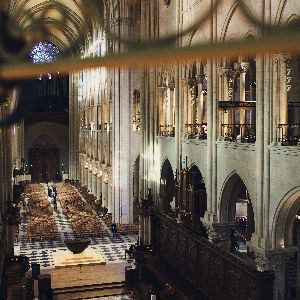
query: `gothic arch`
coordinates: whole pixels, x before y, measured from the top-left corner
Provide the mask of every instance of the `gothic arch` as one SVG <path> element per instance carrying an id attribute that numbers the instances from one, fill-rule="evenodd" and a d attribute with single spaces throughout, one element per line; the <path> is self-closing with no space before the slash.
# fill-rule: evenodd
<path id="1" fill-rule="evenodd" d="M 292 24 L 294 23 L 298 25 L 300 20 L 300 16 L 295 14 L 293 14 L 287 19 L 286 24 Z"/>
<path id="2" fill-rule="evenodd" d="M 273 247 L 279 249 L 288 247 L 293 245 L 293 227 L 295 218 L 300 207 L 300 187 L 296 187 L 288 192 L 282 199 L 278 206 L 276 210 L 275 217 L 273 220 L 272 229 L 272 243 Z"/>
<path id="3" fill-rule="evenodd" d="M 194 37 L 198 34 L 200 34 L 202 38 L 201 40 L 206 41 L 207 39 L 204 34 L 203 29 L 202 31 L 201 27 L 198 27 L 194 29 L 189 35 L 186 42 L 186 47 L 190 47 L 192 44 Z"/>
<path id="4" fill-rule="evenodd" d="M 165 211 L 167 212 L 171 210 L 171 205 L 169 204 L 173 201 L 173 197 L 175 196 L 175 182 L 174 173 L 171 165 L 169 160 L 166 158 L 162 164 L 160 180 L 160 200 L 159 207 Z"/>
<path id="5" fill-rule="evenodd" d="M 201 218 L 203 218 L 205 213 L 207 209 L 207 199 L 206 188 L 203 176 L 200 170 L 196 164 L 192 164 L 188 171 L 192 176 L 193 180 L 195 197 L 194 198 L 195 203 L 194 204 L 196 214 Z"/>
<path id="6" fill-rule="evenodd" d="M 247 219 L 248 225 L 247 240 L 250 240 L 252 234 L 255 230 L 254 217 L 253 207 L 251 201 L 248 190 L 244 182 L 238 174 L 234 171 L 227 177 L 225 181 L 221 190 L 220 198 L 219 217 L 219 221 L 222 223 L 235 222 L 236 212 L 236 203 L 241 199 L 248 200 L 247 207 Z"/>
<path id="7" fill-rule="evenodd" d="M 276 14 L 274 23 L 278 25 L 280 24 L 284 9 L 285 9 L 286 3 L 288 1 L 284 0 L 280 0 Z"/>
<path id="8" fill-rule="evenodd" d="M 239 7 L 239 1 L 235 1 L 230 8 L 227 14 L 222 28 L 220 37 L 220 41 L 225 41 L 229 25 L 232 19 L 232 18 L 236 11 Z M 251 12 L 248 7 L 244 6 L 248 9 L 249 13 L 251 13 Z"/>

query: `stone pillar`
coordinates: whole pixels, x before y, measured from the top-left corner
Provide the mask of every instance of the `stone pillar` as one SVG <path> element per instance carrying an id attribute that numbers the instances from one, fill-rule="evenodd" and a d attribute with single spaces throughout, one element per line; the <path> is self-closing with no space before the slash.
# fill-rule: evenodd
<path id="1" fill-rule="evenodd" d="M 287 248 L 274 252 L 264 252 L 266 253 L 258 252 L 255 253 L 256 259 L 255 259 L 259 270 L 263 271 L 266 270 L 273 270 L 275 277 L 273 283 L 273 300 L 281 300 L 285 299 L 285 272 L 286 264 L 289 258 L 293 256 L 296 251 L 296 247 Z"/>
<path id="2" fill-rule="evenodd" d="M 97 200 L 101 200 L 100 199 L 102 196 L 102 172 L 101 170 L 97 177 L 97 194 L 96 196 Z"/>
<path id="3" fill-rule="evenodd" d="M 130 223 L 130 201 L 132 201 L 131 192 L 132 169 L 131 164 L 131 151 L 127 151 L 134 141 L 131 140 L 132 134 L 132 84 L 132 70 L 129 68 L 116 68 L 112 71 L 113 93 L 112 91 L 113 100 L 113 116 L 112 151 L 113 181 L 112 185 L 113 189 L 112 193 L 113 203 L 115 203 L 113 217 L 116 222 L 125 223 Z M 132 10 L 127 10 L 125 5 L 116 6 L 119 10 L 114 17 L 113 22 L 113 31 L 117 34 L 121 34 L 123 38 L 130 38 L 133 33 L 132 28 L 133 20 L 130 14 Z M 114 54 L 119 54 L 127 51 L 126 46 L 115 42 Z M 106 192 L 105 204 L 107 208 L 108 205 L 108 182 L 103 190 L 103 197 Z"/>
<path id="4" fill-rule="evenodd" d="M 229 81 L 232 80 L 233 75 L 234 75 L 232 70 L 228 67 L 224 67 L 222 68 L 223 78 L 223 85 L 224 101 L 232 101 L 232 96 L 230 91 L 229 90 Z M 223 124 L 232 124 L 233 122 L 233 112 L 232 110 L 228 110 L 225 112 L 223 112 Z M 223 130 L 223 134 L 227 133 L 229 132 L 229 128 L 225 127 Z"/>
<path id="5" fill-rule="evenodd" d="M 184 79 L 183 82 L 183 132 L 184 132 L 183 136 L 184 136 L 188 133 L 188 129 L 184 125 L 188 123 L 188 116 L 189 106 L 188 108 L 189 102 L 189 95 L 188 97 L 189 92 L 189 88 L 188 84 L 187 79 Z"/>
<path id="6" fill-rule="evenodd" d="M 108 185 L 107 183 L 108 189 L 108 212 L 111 213 L 112 213 L 112 174 L 110 173 L 108 177 Z"/>
<path id="7" fill-rule="evenodd" d="M 209 219 L 212 212 L 212 168 L 213 170 L 212 162 L 212 158 L 213 136 L 213 65 L 212 61 L 208 61 L 207 87 L 207 94 L 208 92 L 207 99 L 207 182 L 206 186 L 207 194 L 207 216 Z"/>
<path id="8" fill-rule="evenodd" d="M 102 206 L 108 208 L 108 178 L 107 174 L 105 174 L 103 179 L 102 182 Z"/>
<path id="9" fill-rule="evenodd" d="M 246 101 L 246 73 L 248 72 L 250 65 L 250 63 L 248 62 L 241 62 L 240 67 L 240 101 Z M 240 109 L 240 124 L 246 124 L 246 113 L 244 109 Z M 241 134 L 241 136 L 244 136 L 244 131 L 245 129 L 246 128 L 241 126 L 240 130 Z"/>
<path id="10" fill-rule="evenodd" d="M 262 55 L 258 55 L 256 60 L 257 64 L 256 72 L 257 84 L 257 90 L 256 113 L 256 144 L 255 142 L 256 150 L 256 167 L 257 197 L 255 219 L 255 223 L 256 227 L 255 231 L 255 235 L 252 236 L 251 242 L 255 240 L 255 243 L 260 243 L 260 240 L 263 236 L 263 179 L 264 145 L 264 59 Z"/>
<path id="11" fill-rule="evenodd" d="M 271 91 L 271 59 L 270 55 L 265 55 L 265 59 L 264 86 L 264 120 L 266 120 L 264 123 L 264 174 L 263 181 L 264 179 L 263 186 L 263 205 L 264 205 L 263 209 L 264 213 L 263 218 L 264 231 L 263 235 L 264 237 L 261 246 L 264 248 L 271 248 L 270 233 L 270 152 L 269 148 L 270 142 L 270 134 L 271 130 L 270 126 L 271 114 L 271 103 L 270 99 Z"/>
<path id="12" fill-rule="evenodd" d="M 78 73 L 74 74 L 70 74 L 69 79 L 69 179 L 79 180 L 79 155 L 78 157 L 79 149 L 79 141 L 80 119 L 79 113 L 78 96 L 78 91 L 79 87 L 78 84 L 78 80 L 79 74 Z"/>
<path id="13" fill-rule="evenodd" d="M 203 93 L 203 79 L 204 75 L 198 75 L 197 81 L 198 83 L 198 100 L 197 115 L 197 119 L 199 124 L 202 124 L 203 120 L 203 106 L 204 102 Z M 201 130 L 200 128 L 199 130 Z"/>
<path id="14" fill-rule="evenodd" d="M 281 56 L 280 67 L 280 93 L 279 114 L 279 120 L 280 124 L 288 124 L 288 95 L 287 74 L 287 63 L 289 62 L 290 58 L 291 57 L 283 55 Z M 286 138 L 288 133 L 286 127 L 284 127 L 283 130 L 283 134 Z"/>
<path id="15" fill-rule="evenodd" d="M 219 119 L 219 110 L 217 94 L 217 89 L 214 87 L 217 87 L 217 59 L 215 58 L 212 63 L 212 75 L 213 85 L 212 94 L 212 105 L 213 103 L 212 112 L 212 152 L 211 156 L 212 162 L 212 176 L 211 187 L 212 195 L 211 193 L 212 201 L 212 215 L 214 223 L 217 219 L 217 205 L 218 197 L 217 184 L 218 186 L 217 178 L 218 174 L 217 173 L 217 163 L 218 159 L 217 154 L 217 145 L 216 143 L 218 139 Z"/>
<path id="16" fill-rule="evenodd" d="M 88 169 L 87 178 L 87 183 L 88 189 L 91 193 L 92 185 L 92 170 L 90 169 Z"/>
<path id="17" fill-rule="evenodd" d="M 169 119 L 170 121 L 168 125 L 170 125 L 170 130 L 173 130 L 174 124 L 175 126 L 174 121 L 174 101 L 175 89 L 174 91 L 175 87 L 175 84 L 171 84 L 169 85 L 170 95 L 170 100 L 169 115 Z"/>
<path id="18" fill-rule="evenodd" d="M 98 173 L 94 172 L 92 174 L 92 194 L 96 196 L 97 194 L 97 174 Z"/>
<path id="19" fill-rule="evenodd" d="M 272 124 L 273 128 L 272 133 L 272 141 L 273 143 L 277 143 L 279 136 L 278 126 L 279 122 L 279 97 L 280 99 L 279 90 L 280 86 L 279 81 L 279 57 L 274 57 L 273 60 L 273 72 L 272 70 L 273 78 L 273 92 L 272 96 L 273 100 L 273 117 L 272 115 L 273 120 Z"/>

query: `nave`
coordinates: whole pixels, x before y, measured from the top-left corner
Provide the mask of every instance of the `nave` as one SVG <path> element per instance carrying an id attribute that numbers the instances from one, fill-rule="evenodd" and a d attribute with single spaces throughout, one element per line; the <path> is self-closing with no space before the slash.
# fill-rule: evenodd
<path id="1" fill-rule="evenodd" d="M 24 255 L 29 257 L 30 263 L 39 263 L 42 268 L 49 269 L 54 268 L 54 262 L 53 258 L 58 250 L 68 251 L 64 243 L 64 239 L 69 239 L 74 238 L 74 231 L 72 228 L 72 224 L 64 213 L 59 196 L 58 196 L 57 207 L 56 211 L 52 210 L 53 212 L 52 216 L 55 222 L 55 226 L 57 229 L 57 234 L 51 237 L 49 234 L 48 227 L 45 227 L 45 223 L 41 223 L 40 225 L 35 224 L 35 229 L 42 235 L 30 234 L 28 225 L 31 220 L 30 213 L 40 205 L 36 203 L 36 207 L 30 205 L 30 199 L 29 202 L 30 209 L 28 214 L 22 207 L 21 213 L 22 217 L 22 222 L 20 226 L 19 235 L 15 237 L 15 241 L 14 245 L 15 249 L 15 255 Z M 124 251 L 132 244 L 137 242 L 137 235 L 127 234 L 118 235 L 113 240 L 111 230 L 104 221 L 99 218 L 94 211 L 93 218 L 101 224 L 102 230 L 100 236 L 90 235 L 91 243 L 90 247 L 100 252 L 108 263 L 124 262 Z M 47 188 L 46 184 L 34 184 L 35 187 L 42 187 L 44 190 L 44 194 L 47 195 Z M 49 202 L 48 208 L 52 206 L 50 197 L 46 197 Z M 65 184 L 58 184 L 61 188 Z M 60 190 L 58 186 L 58 194 Z M 91 219 L 86 220 L 91 222 Z M 83 202 L 85 199 L 81 198 Z"/>

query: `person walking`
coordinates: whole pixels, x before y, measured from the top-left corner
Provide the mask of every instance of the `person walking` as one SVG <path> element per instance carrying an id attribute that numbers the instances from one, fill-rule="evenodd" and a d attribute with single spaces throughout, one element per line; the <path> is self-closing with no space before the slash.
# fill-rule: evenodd
<path id="1" fill-rule="evenodd" d="M 53 206 L 55 211 L 57 211 L 57 198 L 56 194 L 54 194 L 53 199 Z"/>
<path id="2" fill-rule="evenodd" d="M 115 239 L 117 234 L 117 225 L 114 220 L 113 223 L 111 225 L 111 230 L 113 235 L 113 239 Z"/>

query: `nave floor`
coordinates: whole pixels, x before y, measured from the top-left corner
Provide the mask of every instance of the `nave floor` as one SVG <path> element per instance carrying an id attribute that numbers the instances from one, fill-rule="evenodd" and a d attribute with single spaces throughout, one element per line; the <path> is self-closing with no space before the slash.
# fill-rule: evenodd
<path id="1" fill-rule="evenodd" d="M 51 241 L 29 241 L 26 236 L 27 218 L 24 212 L 22 214 L 22 221 L 20 228 L 19 239 L 15 243 L 14 249 L 15 251 L 15 255 L 24 255 L 30 258 L 30 263 L 39 263 L 42 269 L 51 269 L 55 267 L 53 258 L 58 250 L 69 251 L 64 244 L 64 239 L 74 238 L 74 236 L 69 222 L 63 213 L 59 201 L 57 204 L 57 211 L 54 213 L 59 233 L 59 239 Z M 106 227 L 109 234 L 108 236 L 96 237 L 91 238 L 91 243 L 89 248 L 99 250 L 101 255 L 106 259 L 106 263 L 115 263 L 124 262 L 125 260 L 124 252 L 129 246 L 137 241 L 137 235 L 123 235 L 113 239 L 111 231 L 107 227 L 105 223 L 101 221 L 104 227 Z"/>

